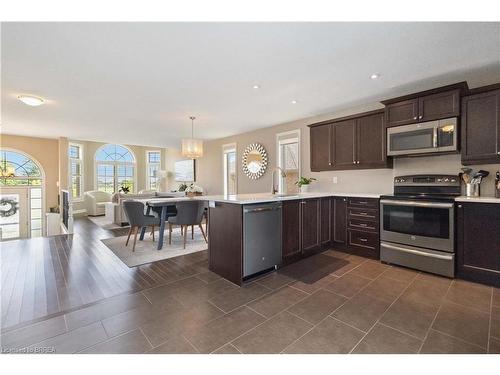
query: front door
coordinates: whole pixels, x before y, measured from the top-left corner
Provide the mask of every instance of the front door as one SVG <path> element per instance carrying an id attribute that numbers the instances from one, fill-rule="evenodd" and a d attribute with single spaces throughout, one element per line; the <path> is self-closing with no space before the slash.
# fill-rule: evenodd
<path id="1" fill-rule="evenodd" d="M 27 200 L 28 189 L 24 188 L 1 188 L 0 199 L 0 241 L 28 237 L 28 198 Z"/>

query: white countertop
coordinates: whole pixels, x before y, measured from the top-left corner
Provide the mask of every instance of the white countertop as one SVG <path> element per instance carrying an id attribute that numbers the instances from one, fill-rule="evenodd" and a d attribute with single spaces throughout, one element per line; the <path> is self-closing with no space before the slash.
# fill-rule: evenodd
<path id="1" fill-rule="evenodd" d="M 487 203 L 500 203 L 500 198 L 490 197 L 474 197 L 460 196 L 456 198 L 455 197 L 455 201 L 460 202 L 468 202 Z"/>
<path id="2" fill-rule="evenodd" d="M 200 196 L 193 199 L 205 200 L 228 203 L 243 204 L 265 203 L 288 200 L 293 200 L 313 198 L 329 197 L 333 196 L 350 197 L 375 198 L 377 199 L 384 194 L 376 193 L 351 193 L 329 192 L 313 192 L 309 193 L 302 193 L 291 195 L 281 195 L 277 194 L 273 195 L 269 193 L 246 194 L 228 195 L 227 196 L 221 195 L 214 195 Z"/>

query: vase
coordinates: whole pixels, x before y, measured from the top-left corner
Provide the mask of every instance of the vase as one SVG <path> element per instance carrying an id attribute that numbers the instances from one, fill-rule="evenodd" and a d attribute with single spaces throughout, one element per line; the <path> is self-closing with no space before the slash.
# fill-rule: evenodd
<path id="1" fill-rule="evenodd" d="M 309 184 L 305 185 L 303 185 L 300 187 L 300 191 L 301 193 L 305 193 L 309 192 Z"/>

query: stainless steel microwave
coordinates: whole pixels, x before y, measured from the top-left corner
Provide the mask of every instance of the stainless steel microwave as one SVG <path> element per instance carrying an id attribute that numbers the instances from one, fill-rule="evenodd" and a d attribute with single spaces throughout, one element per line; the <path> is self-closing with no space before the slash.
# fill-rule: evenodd
<path id="1" fill-rule="evenodd" d="M 387 155 L 392 156 L 422 154 L 441 152 L 458 151 L 457 134 L 457 117 L 447 119 L 387 128 Z"/>

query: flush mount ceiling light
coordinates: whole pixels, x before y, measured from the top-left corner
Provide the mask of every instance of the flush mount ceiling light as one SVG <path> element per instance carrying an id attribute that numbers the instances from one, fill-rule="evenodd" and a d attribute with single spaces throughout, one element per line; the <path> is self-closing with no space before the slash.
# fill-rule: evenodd
<path id="1" fill-rule="evenodd" d="M 190 118 L 192 122 L 192 131 L 191 138 L 182 139 L 182 154 L 183 156 L 191 159 L 195 159 L 203 156 L 203 141 L 199 139 L 194 139 L 194 120 L 197 118 L 191 115 Z"/>
<path id="2" fill-rule="evenodd" d="M 253 89 L 260 89 L 260 85 L 256 84 L 254 86 L 253 84 Z"/>
<path id="3" fill-rule="evenodd" d="M 380 76 L 380 74 L 379 73 L 375 73 L 371 75 L 370 78 L 370 79 L 374 80 L 379 78 Z"/>
<path id="4" fill-rule="evenodd" d="M 33 96 L 25 95 L 22 95 L 18 96 L 18 99 L 27 105 L 32 106 L 39 106 L 43 104 L 44 104 L 44 100 L 41 98 Z"/>
<path id="5" fill-rule="evenodd" d="M 297 104 L 298 103 L 297 100 L 293 100 L 292 99 L 291 104 Z"/>

